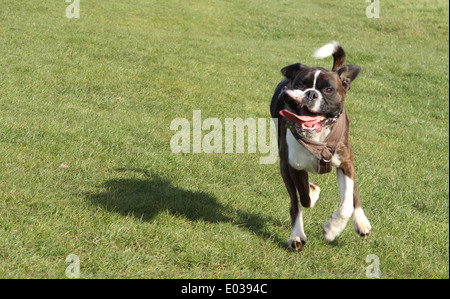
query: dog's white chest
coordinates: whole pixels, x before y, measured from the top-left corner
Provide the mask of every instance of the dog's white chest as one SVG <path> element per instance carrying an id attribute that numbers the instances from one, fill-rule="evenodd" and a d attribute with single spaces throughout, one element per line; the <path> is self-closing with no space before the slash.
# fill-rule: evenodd
<path id="1" fill-rule="evenodd" d="M 286 140 L 288 147 L 288 161 L 290 165 L 294 168 L 298 170 L 304 170 L 313 173 L 317 173 L 318 169 L 318 162 L 317 158 L 313 155 L 297 141 L 293 135 L 290 130 L 287 130 L 286 136 Z"/>
<path id="2" fill-rule="evenodd" d="M 318 173 L 318 159 L 299 143 L 293 135 L 290 130 L 286 130 L 286 140 L 288 147 L 288 161 L 290 165 L 294 168 L 298 170 L 304 170 L 316 174 Z M 339 167 L 341 163 L 339 155 L 335 153 L 331 160 L 332 166 Z M 329 133 L 329 130 L 324 130 L 324 137 Z M 317 138 L 320 140 L 322 137 Z"/>

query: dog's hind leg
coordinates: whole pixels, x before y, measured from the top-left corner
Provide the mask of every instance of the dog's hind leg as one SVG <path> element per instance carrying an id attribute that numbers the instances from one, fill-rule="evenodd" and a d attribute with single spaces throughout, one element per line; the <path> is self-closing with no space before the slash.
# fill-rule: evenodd
<path id="1" fill-rule="evenodd" d="M 316 183 L 308 181 L 308 172 L 301 170 L 297 170 L 289 166 L 290 174 L 293 179 L 300 196 L 300 201 L 303 207 L 310 208 L 314 207 L 319 197 L 320 191 L 320 187 Z"/>
<path id="2" fill-rule="evenodd" d="M 313 208 L 319 198 L 320 193 L 321 189 L 320 188 L 317 184 L 313 182 L 309 182 L 309 189 L 310 203 L 310 207 Z"/>

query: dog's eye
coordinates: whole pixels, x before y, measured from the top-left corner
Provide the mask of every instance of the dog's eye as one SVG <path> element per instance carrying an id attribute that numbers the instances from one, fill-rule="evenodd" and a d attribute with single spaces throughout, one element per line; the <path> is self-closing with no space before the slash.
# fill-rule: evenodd
<path id="1" fill-rule="evenodd" d="M 333 92 L 335 90 L 333 88 L 329 87 L 325 89 L 325 92 L 329 94 Z"/>

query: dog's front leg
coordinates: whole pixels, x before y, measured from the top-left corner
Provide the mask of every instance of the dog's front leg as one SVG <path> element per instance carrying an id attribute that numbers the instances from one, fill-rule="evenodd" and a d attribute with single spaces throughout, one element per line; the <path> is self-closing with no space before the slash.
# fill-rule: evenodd
<path id="1" fill-rule="evenodd" d="M 337 175 L 341 199 L 341 203 L 339 208 L 330 218 L 324 225 L 323 230 L 324 238 L 328 241 L 332 241 L 341 234 L 345 227 L 350 217 L 352 216 L 354 208 L 353 204 L 354 196 L 354 180 L 351 174 L 353 170 L 353 164 L 346 169 L 344 168 L 337 168 Z"/>
<path id="2" fill-rule="evenodd" d="M 291 217 L 292 231 L 291 236 L 288 243 L 289 247 L 293 250 L 299 250 L 306 242 L 306 237 L 303 226 L 303 220 L 302 211 L 298 199 L 296 185 L 293 177 L 290 170 L 288 163 L 280 159 L 280 168 L 283 179 L 287 189 L 290 196 L 291 202 L 290 213 Z"/>

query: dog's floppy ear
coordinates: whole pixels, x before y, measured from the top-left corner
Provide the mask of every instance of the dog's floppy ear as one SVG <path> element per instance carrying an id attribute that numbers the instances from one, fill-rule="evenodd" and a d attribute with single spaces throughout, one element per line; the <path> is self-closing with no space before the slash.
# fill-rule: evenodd
<path id="1" fill-rule="evenodd" d="M 294 79 L 297 74 L 303 69 L 308 68 L 307 66 L 300 64 L 302 63 L 297 63 L 284 67 L 281 71 L 282 75 L 286 77 L 286 78 L 290 80 Z"/>
<path id="2" fill-rule="evenodd" d="M 350 89 L 351 83 L 359 74 L 361 72 L 361 68 L 359 66 L 355 65 L 345 65 L 341 67 L 335 70 L 335 71 L 339 76 L 347 92 Z"/>

